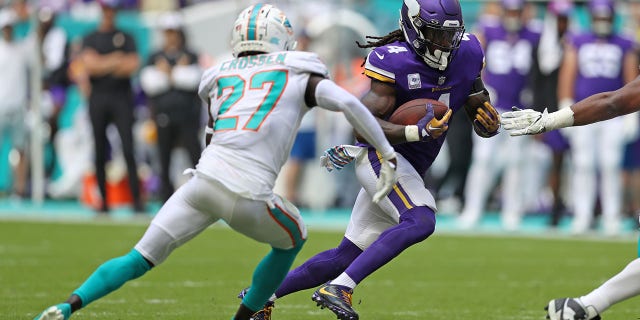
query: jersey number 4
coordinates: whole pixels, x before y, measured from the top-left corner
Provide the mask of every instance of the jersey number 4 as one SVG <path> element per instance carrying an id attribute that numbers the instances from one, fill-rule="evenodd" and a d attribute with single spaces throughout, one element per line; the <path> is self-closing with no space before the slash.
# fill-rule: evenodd
<path id="1" fill-rule="evenodd" d="M 217 96 L 220 97 L 223 93 L 224 88 L 232 90 L 222 102 L 219 109 L 218 114 L 214 127 L 214 131 L 227 130 L 234 130 L 238 129 L 239 116 L 233 114 L 233 107 L 242 100 L 245 95 L 245 90 L 263 90 L 266 84 L 271 84 L 262 101 L 248 119 L 241 130 L 246 130 L 257 131 L 278 102 L 287 84 L 288 74 L 286 70 L 269 70 L 255 73 L 248 82 L 240 76 L 236 75 L 221 77 L 217 80 Z"/>

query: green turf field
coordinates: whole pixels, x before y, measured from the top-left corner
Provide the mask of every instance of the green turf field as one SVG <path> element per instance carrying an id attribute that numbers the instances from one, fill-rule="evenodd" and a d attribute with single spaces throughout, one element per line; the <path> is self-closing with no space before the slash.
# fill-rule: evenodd
<path id="1" fill-rule="evenodd" d="M 430 239 L 409 249 L 362 283 L 354 294 L 354 304 L 362 319 L 521 319 L 544 319 L 543 307 L 550 298 L 582 294 L 598 285 L 625 266 L 636 254 L 636 244 L 629 240 L 619 241 L 525 238 L 512 237 L 443 235 L 437 233 Z M 163 265 L 75 314 L 74 319 L 229 319 L 239 304 L 236 293 L 248 284 L 253 268 L 268 248 L 257 244 L 224 227 L 214 227 L 175 252 Z M 2 293 L 0 319 L 31 319 L 45 307 L 63 300 L 105 259 L 128 252 L 145 230 L 146 224 L 80 223 L 71 224 L 59 223 L 0 221 L 0 289 Z M 277 300 L 274 319 L 336 319 L 330 311 L 318 309 L 310 299 L 311 289 Z M 311 230 L 308 241 L 295 265 L 319 251 L 336 245 L 341 240 L 342 232 Z M 616 305 L 605 313 L 604 319 L 638 319 L 640 315 L 639 297 Z"/>

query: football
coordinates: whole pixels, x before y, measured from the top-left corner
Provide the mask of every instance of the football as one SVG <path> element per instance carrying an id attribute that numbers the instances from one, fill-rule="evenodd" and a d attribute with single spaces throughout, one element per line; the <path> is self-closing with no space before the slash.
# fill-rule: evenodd
<path id="1" fill-rule="evenodd" d="M 426 112 L 426 106 L 429 102 L 433 106 L 434 112 L 434 118 L 441 119 L 449 109 L 447 105 L 439 101 L 431 99 L 416 99 L 407 102 L 400 106 L 393 112 L 388 121 L 395 124 L 408 125 L 415 125 L 419 120 L 425 116 Z"/>

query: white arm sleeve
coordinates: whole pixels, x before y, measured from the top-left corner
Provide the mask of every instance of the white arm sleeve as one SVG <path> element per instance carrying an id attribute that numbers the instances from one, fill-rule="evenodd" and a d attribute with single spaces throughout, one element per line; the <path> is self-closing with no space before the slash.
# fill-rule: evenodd
<path id="1" fill-rule="evenodd" d="M 170 88 L 170 81 L 168 76 L 163 72 L 159 70 L 153 66 L 147 66 L 142 69 L 140 75 L 140 84 L 144 92 L 149 96 L 155 96 L 162 93 L 167 92 Z"/>
<path id="2" fill-rule="evenodd" d="M 363 137 L 381 153 L 384 159 L 389 159 L 395 157 L 394 149 L 389 143 L 380 126 L 375 118 L 367 108 L 354 96 L 330 80 L 325 79 L 319 82 L 316 88 L 315 97 L 319 107 L 333 111 L 342 111 L 349 122 Z"/>
<path id="3" fill-rule="evenodd" d="M 187 66 L 174 66 L 171 75 L 172 81 L 175 87 L 179 89 L 190 91 L 197 91 L 199 83 L 202 76 L 202 70 L 196 65 L 189 65 Z"/>

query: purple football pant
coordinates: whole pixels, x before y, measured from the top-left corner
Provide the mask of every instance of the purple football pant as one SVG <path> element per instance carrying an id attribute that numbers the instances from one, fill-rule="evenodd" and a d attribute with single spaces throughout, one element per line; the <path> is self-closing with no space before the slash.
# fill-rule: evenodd
<path id="1" fill-rule="evenodd" d="M 343 272 L 347 273 L 355 282 L 359 283 L 365 278 L 390 261 L 411 245 L 422 241 L 429 237 L 435 230 L 435 214 L 432 209 L 425 206 L 411 208 L 399 216 L 399 224 L 384 231 L 364 252 L 349 240 L 344 238 L 338 247 L 320 253 L 312 257 L 300 266 L 289 272 L 287 276 L 275 293 L 278 298 L 302 290 L 316 287 L 335 278 Z"/>

